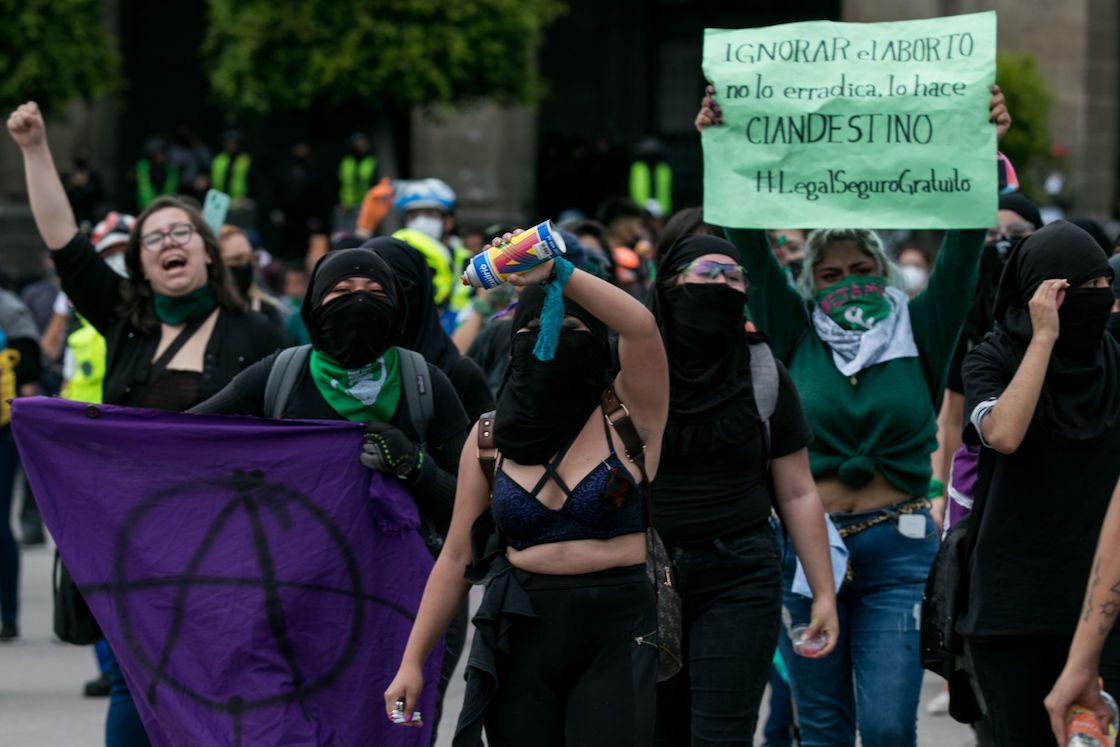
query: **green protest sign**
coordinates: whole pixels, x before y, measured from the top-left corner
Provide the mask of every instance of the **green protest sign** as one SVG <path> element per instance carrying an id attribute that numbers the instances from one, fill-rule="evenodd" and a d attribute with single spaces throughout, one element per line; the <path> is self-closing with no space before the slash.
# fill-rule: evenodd
<path id="1" fill-rule="evenodd" d="M 722 111 L 724 126 L 704 129 L 704 220 L 717 225 L 748 228 L 817 227 L 888 228 L 948 228 L 987 227 L 995 224 L 997 189 L 995 126 L 988 122 L 990 87 L 995 81 L 996 13 L 988 12 L 924 20 L 867 24 L 824 22 L 803 22 L 756 29 L 705 30 L 703 69 Z"/>

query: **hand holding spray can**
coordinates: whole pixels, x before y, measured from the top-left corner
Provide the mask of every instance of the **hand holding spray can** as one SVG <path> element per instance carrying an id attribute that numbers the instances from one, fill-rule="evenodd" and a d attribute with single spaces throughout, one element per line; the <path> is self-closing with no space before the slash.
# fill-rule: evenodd
<path id="1" fill-rule="evenodd" d="M 486 289 L 493 288 L 507 281 L 510 275 L 527 271 L 549 260 L 563 255 L 566 251 L 564 240 L 550 221 L 545 221 L 513 237 L 510 241 L 488 249 L 473 257 L 466 267 L 462 276 L 463 284 Z"/>

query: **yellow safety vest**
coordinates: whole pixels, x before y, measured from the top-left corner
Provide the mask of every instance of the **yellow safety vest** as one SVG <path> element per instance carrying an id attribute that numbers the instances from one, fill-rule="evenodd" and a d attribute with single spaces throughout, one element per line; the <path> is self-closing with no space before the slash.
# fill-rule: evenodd
<path id="1" fill-rule="evenodd" d="M 104 337 L 84 318 L 79 317 L 81 326 L 67 337 L 68 352 L 74 363 L 74 372 L 65 385 L 61 396 L 65 399 L 96 404 L 102 402 L 103 394 L 103 384 L 106 367 L 107 345 Z"/>
<path id="2" fill-rule="evenodd" d="M 234 200 L 243 199 L 249 196 L 248 176 L 251 165 L 251 156 L 246 153 L 240 153 L 233 159 L 232 172 L 227 183 L 227 175 L 230 171 L 230 155 L 224 152 L 219 154 L 213 159 L 211 167 L 211 187 L 217 190 L 225 192 Z"/>
<path id="3" fill-rule="evenodd" d="M 341 161 L 339 167 L 339 205 L 347 209 L 352 209 L 358 207 L 367 191 L 371 188 L 376 167 L 376 159 L 369 154 L 359 161 L 354 155 L 347 155 Z"/>
<path id="4" fill-rule="evenodd" d="M 166 165 L 164 183 L 158 190 L 153 183 L 151 176 L 151 162 L 147 159 L 142 159 L 137 162 L 136 171 L 137 193 L 137 203 L 140 211 L 147 207 L 158 195 L 173 195 L 177 193 L 179 182 L 178 170 L 176 166 L 170 163 Z"/>
<path id="5" fill-rule="evenodd" d="M 651 197 L 656 200 L 662 212 L 662 216 L 667 218 L 672 213 L 672 185 L 673 181 L 672 170 L 666 162 L 662 161 L 657 162 L 652 173 L 649 164 L 643 160 L 638 160 L 632 164 L 630 174 L 630 197 L 640 206 L 644 207 Z"/>
<path id="6" fill-rule="evenodd" d="M 442 243 L 436 241 L 429 236 L 413 229 L 401 229 L 392 234 L 392 238 L 403 241 L 419 251 L 424 257 L 428 265 L 434 271 L 432 279 L 435 305 L 439 306 L 447 301 L 452 292 L 457 279 L 452 273 L 450 253 Z"/>
<path id="7" fill-rule="evenodd" d="M 17 396 L 15 368 L 19 363 L 22 356 L 16 349 L 6 348 L 0 351 L 0 427 L 8 425 L 11 418 L 10 406 L 9 402 Z"/>

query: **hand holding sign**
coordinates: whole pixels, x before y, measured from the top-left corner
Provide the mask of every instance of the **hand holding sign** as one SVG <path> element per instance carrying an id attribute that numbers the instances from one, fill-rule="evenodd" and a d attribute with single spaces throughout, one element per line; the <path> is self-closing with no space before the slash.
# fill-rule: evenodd
<path id="1" fill-rule="evenodd" d="M 996 202 L 995 140 L 1011 123 L 1002 96 L 994 84 L 995 13 L 980 13 L 921 21 L 868 24 L 812 22 L 745 30 L 706 29 L 704 53 L 705 76 L 712 82 L 694 124 L 702 133 L 705 156 L 705 217 L 729 228 L 798 225 L 811 227 L 926 228 L 986 227 L 994 221 Z"/>

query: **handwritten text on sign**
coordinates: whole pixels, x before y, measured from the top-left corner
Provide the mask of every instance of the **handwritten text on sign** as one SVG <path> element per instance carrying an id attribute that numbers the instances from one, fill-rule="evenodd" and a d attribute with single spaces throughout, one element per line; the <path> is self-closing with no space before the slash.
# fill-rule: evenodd
<path id="1" fill-rule="evenodd" d="M 808 22 L 757 29 L 705 31 L 703 69 L 723 113 L 724 126 L 706 128 L 703 137 L 705 165 L 705 217 L 708 222 L 733 227 L 839 227 L 928 228 L 986 227 L 994 223 L 997 196 L 995 129 L 988 121 L 989 89 L 995 78 L 996 13 L 990 12 L 917 21 L 864 24 Z"/>

